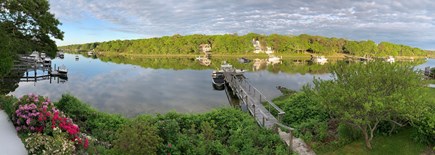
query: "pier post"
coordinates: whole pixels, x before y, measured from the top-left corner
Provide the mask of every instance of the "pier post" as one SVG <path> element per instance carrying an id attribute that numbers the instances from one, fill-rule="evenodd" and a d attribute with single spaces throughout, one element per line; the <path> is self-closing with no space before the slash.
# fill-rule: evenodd
<path id="1" fill-rule="evenodd" d="M 292 131 L 293 130 L 289 129 L 289 144 L 288 148 L 289 146 L 288 150 L 292 150 L 292 143 L 293 145 L 292 139 L 293 141 Z"/>
<path id="2" fill-rule="evenodd" d="M 263 128 L 265 125 L 265 116 L 263 115 L 262 120 Z"/>
<path id="3" fill-rule="evenodd" d="M 256 111 L 255 104 L 252 105 L 253 109 L 253 115 L 255 119 L 256 117 Z"/>

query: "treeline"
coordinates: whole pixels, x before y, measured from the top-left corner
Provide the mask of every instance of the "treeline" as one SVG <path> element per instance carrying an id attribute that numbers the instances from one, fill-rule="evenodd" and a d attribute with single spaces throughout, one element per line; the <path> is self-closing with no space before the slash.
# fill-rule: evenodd
<path id="1" fill-rule="evenodd" d="M 390 55 L 395 56 L 426 56 L 428 53 L 420 49 L 404 45 L 382 42 L 378 44 L 371 40 L 365 41 L 353 41 L 340 38 L 331 38 L 320 36 L 315 36 L 304 34 L 297 36 L 273 34 L 269 35 L 263 35 L 252 33 L 244 35 L 231 34 L 219 35 L 203 35 L 197 34 L 184 36 L 178 35 L 156 38 L 132 40 L 120 40 L 72 45 L 60 47 L 60 49 L 70 51 L 79 51 L 86 52 L 90 50 L 95 50 L 99 52 L 112 52 L 127 53 L 150 54 L 200 54 L 199 44 L 210 44 L 212 48 L 212 52 L 216 54 L 244 54 L 252 52 L 254 49 L 252 42 L 253 39 L 260 41 L 262 50 L 266 50 L 267 46 L 272 47 L 276 53 L 283 54 L 292 54 L 308 52 L 325 55 L 331 55 L 337 53 L 342 53 L 360 56 L 386 56 Z"/>

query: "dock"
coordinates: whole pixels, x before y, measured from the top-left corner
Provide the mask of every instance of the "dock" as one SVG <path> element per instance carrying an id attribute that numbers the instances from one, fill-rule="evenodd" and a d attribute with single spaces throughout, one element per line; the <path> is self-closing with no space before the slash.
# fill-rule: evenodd
<path id="1" fill-rule="evenodd" d="M 237 96 L 240 100 L 242 104 L 246 106 L 249 112 L 254 118 L 259 126 L 268 129 L 275 131 L 281 138 L 289 148 L 288 149 L 304 155 L 313 155 L 315 154 L 302 139 L 294 137 L 292 133 L 294 129 L 285 125 L 281 123 L 282 119 L 284 118 L 285 112 L 277 106 L 270 100 L 266 96 L 250 83 L 248 79 L 244 76 L 243 71 L 232 68 L 232 66 L 227 64 L 221 66 L 221 70 L 224 74 L 224 79 L 229 88 L 232 90 L 233 95 Z M 276 117 L 272 115 L 276 113 Z"/>
<path id="2" fill-rule="evenodd" d="M 54 80 L 58 82 L 56 83 L 62 82 L 62 83 L 68 80 L 67 74 L 63 73 L 59 73 L 57 70 L 53 69 L 51 65 L 51 61 L 48 63 L 43 62 L 39 62 L 27 59 L 22 59 L 18 61 L 14 61 L 14 64 L 11 70 L 12 70 L 11 74 L 10 74 L 6 77 L 0 80 L 4 81 L 10 79 L 19 79 L 20 82 L 35 82 L 49 80 L 51 84 L 53 79 Z M 56 68 L 56 64 L 55 67 L 53 68 Z"/>

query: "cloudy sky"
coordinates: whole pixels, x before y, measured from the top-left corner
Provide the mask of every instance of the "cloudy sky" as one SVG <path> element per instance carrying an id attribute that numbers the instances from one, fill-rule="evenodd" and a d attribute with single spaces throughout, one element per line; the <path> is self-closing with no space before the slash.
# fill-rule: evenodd
<path id="1" fill-rule="evenodd" d="M 190 34 L 219 34 L 232 33 L 245 34 L 251 32 L 266 34 L 276 33 L 297 35 L 302 33 L 332 37 L 338 37 L 356 40 L 362 40 L 387 41 L 415 46 L 425 49 L 435 49 L 435 0 L 377 0 L 373 1 L 355 0 L 229 0 L 106 0 L 49 0 L 51 5 L 51 11 L 64 24 L 60 27 L 65 33 L 64 41 L 57 41 L 58 45 L 64 45 L 89 42 L 123 39 L 131 39 L 155 37 L 179 34 L 185 35 Z"/>

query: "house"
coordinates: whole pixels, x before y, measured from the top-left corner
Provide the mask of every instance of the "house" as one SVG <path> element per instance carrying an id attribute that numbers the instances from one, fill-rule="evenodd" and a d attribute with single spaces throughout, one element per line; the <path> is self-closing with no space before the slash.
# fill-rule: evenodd
<path id="1" fill-rule="evenodd" d="M 259 41 L 255 39 L 254 40 L 253 38 L 252 43 L 254 47 L 254 53 L 262 53 L 265 52 L 261 49 L 261 45 Z"/>
<path id="2" fill-rule="evenodd" d="M 211 52 L 211 48 L 210 44 L 200 44 L 199 48 L 200 46 L 200 51 L 206 54 L 209 54 Z"/>

